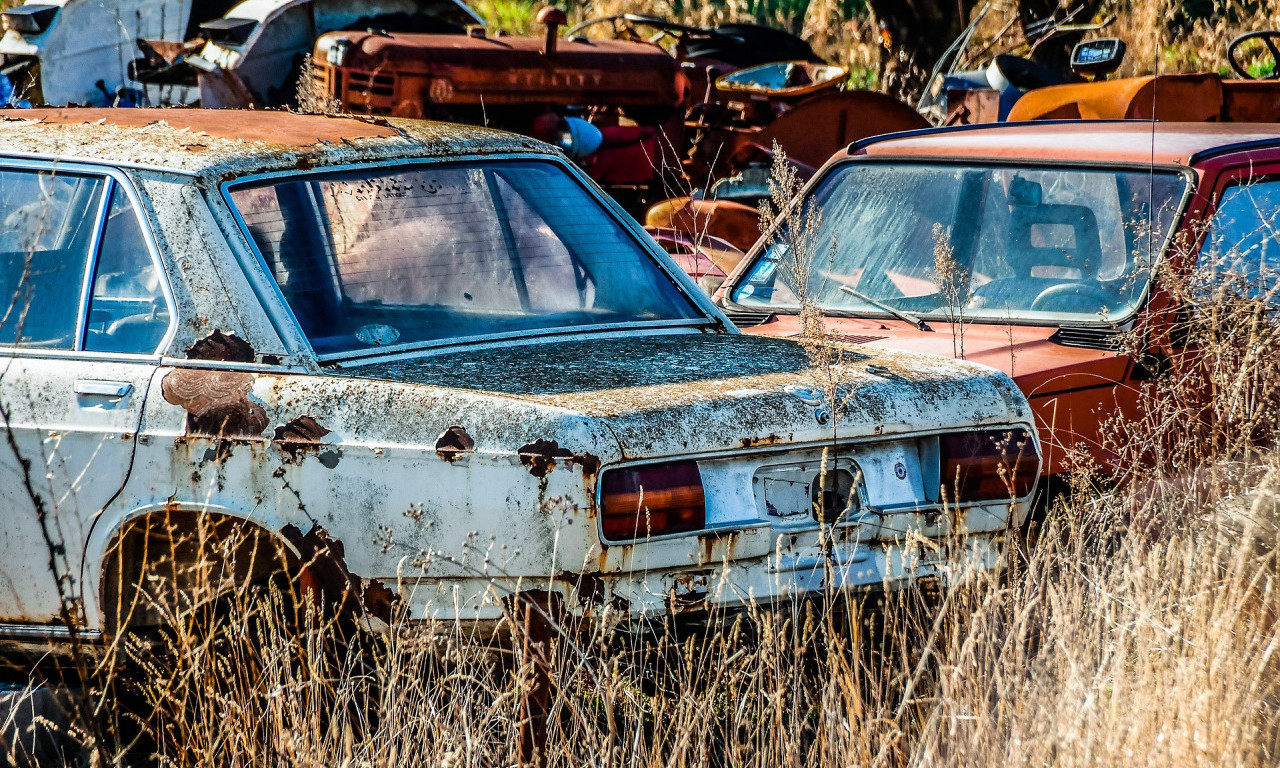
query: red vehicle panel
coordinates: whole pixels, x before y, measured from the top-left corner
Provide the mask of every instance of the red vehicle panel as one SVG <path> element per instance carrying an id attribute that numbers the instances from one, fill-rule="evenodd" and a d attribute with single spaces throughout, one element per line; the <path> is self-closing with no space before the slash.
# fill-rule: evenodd
<path id="1" fill-rule="evenodd" d="M 1115 467 L 1104 436 L 1116 419 L 1138 419 L 1142 392 L 1169 358 L 1181 352 L 1167 340 L 1174 316 L 1170 298 L 1157 280 L 1141 285 L 1156 258 L 1184 271 L 1195 266 L 1179 253 L 1198 253 L 1207 228 L 1213 237 L 1216 205 L 1233 186 L 1274 182 L 1274 187 L 1249 186 L 1251 193 L 1280 197 L 1280 131 L 1269 125 L 1114 123 L 1077 123 L 975 127 L 885 138 L 834 157 L 805 190 L 806 199 L 823 201 L 825 222 L 812 252 L 819 253 L 838 237 L 840 244 L 819 284 L 827 331 L 836 341 L 962 357 L 1008 372 L 1031 401 L 1045 449 L 1044 474 L 1061 474 L 1084 454 L 1105 470 Z M 928 194 L 938 195 L 939 179 L 971 186 L 955 199 L 970 202 L 975 220 L 996 212 L 1010 220 L 1040 216 L 1027 229 L 1071 229 L 1068 245 L 1018 240 L 1016 226 L 959 234 L 945 248 L 970 252 L 963 323 L 937 310 L 928 278 L 906 276 L 908 258 L 890 248 L 877 250 L 856 268 L 852 265 L 861 243 L 880 244 L 892 229 L 903 252 L 917 249 L 932 269 L 940 223 L 948 218 L 935 201 L 916 210 L 895 196 L 911 188 L 913 175 L 935 174 Z M 752 250 L 717 293 L 717 301 L 752 334 L 796 336 L 800 331 L 799 315 L 788 306 L 787 289 L 766 236 Z M 1126 229 L 1109 243 L 1101 194 L 1086 181 L 1090 176 L 1115 180 L 1117 206 L 1148 211 L 1153 244 L 1146 260 L 1107 245 L 1138 244 Z M 979 269 L 984 249 L 1001 248 L 1005 268 L 1028 253 L 1046 261 L 1015 278 Z M 1141 356 L 1116 348 L 1116 335 L 1137 328 L 1146 342 Z M 993 310 L 977 300 L 1007 281 L 1006 310 Z M 1170 191 L 1164 200 L 1147 199 L 1134 181 L 1156 179 Z M 854 168 L 882 186 L 852 194 Z M 1070 203 L 1050 198 L 1072 183 L 1080 187 Z M 1105 305 L 1106 290 L 1125 295 L 1125 300 Z M 1122 218 L 1111 225 L 1118 234 L 1130 224 Z M 873 279 L 878 270 L 888 278 L 880 289 Z M 786 243 L 786 231 L 774 231 L 774 240 Z M 1101 314 L 1089 312 L 1090 302 L 1101 305 Z M 980 177 L 989 180 L 984 191 L 975 185 Z"/>

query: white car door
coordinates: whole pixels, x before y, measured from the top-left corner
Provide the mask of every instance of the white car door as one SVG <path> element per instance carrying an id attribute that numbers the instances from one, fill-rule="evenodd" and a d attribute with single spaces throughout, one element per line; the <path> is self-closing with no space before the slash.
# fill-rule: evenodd
<path id="1" fill-rule="evenodd" d="M 129 472 L 145 394 L 159 362 L 158 352 L 171 332 L 172 301 L 128 178 L 67 166 L 7 165 L 0 159 L 0 517 L 0 640 L 67 633 L 64 614 L 80 622 L 81 554 L 94 519 L 119 491 Z"/>

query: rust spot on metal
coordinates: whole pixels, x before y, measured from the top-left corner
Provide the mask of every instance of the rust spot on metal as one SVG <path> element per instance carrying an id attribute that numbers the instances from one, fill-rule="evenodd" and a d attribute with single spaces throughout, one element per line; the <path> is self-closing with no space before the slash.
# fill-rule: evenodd
<path id="1" fill-rule="evenodd" d="M 667 596 L 666 602 L 669 612 L 674 614 L 692 611 L 704 607 L 709 595 L 707 586 L 709 577 L 705 574 L 686 573 L 678 576 Z"/>
<path id="2" fill-rule="evenodd" d="M 556 465 L 556 459 L 568 459 L 574 455 L 567 449 L 560 447 L 557 441 L 553 440 L 549 441 L 541 438 L 519 448 L 518 453 L 522 464 L 528 468 L 531 475 L 541 478 L 546 476 Z"/>
<path id="3" fill-rule="evenodd" d="M 604 581 L 599 574 L 590 572 L 578 573 L 563 571 L 555 576 L 554 579 L 573 586 L 579 603 L 584 606 L 603 606 L 605 601 L 606 589 Z"/>
<path id="4" fill-rule="evenodd" d="M 173 370 L 164 377 L 161 388 L 164 399 L 170 403 L 184 408 L 187 412 L 187 434 L 194 435 L 220 437 L 256 437 L 261 435 L 268 426 L 267 414 L 261 406 L 248 400 L 255 376 L 247 373 L 178 368 Z"/>
<path id="5" fill-rule="evenodd" d="M 574 455 L 574 459 L 581 465 L 584 476 L 592 479 L 599 471 L 601 464 L 599 457 L 587 452 Z"/>
<path id="6" fill-rule="evenodd" d="M 577 463 L 582 467 L 585 478 L 592 478 L 599 470 L 602 461 L 596 456 L 586 452 L 578 454 L 560 446 L 556 440 L 537 439 L 532 443 L 520 447 L 517 452 L 523 465 L 527 467 L 533 476 L 543 478 L 561 461 L 567 465 Z M 592 486 L 589 493 L 594 494 L 594 487 Z"/>
<path id="7" fill-rule="evenodd" d="M 268 354 L 262 356 L 261 361 L 264 365 L 270 365 L 275 366 L 281 364 L 281 359 L 278 355 Z"/>
<path id="8" fill-rule="evenodd" d="M 380 124 L 351 118 L 293 114 L 286 112 L 232 110 L 118 109 L 78 109 L 42 108 L 24 111 L 24 117 L 50 125 L 98 124 L 128 128 L 142 128 L 162 122 L 172 129 L 207 135 L 214 138 L 304 147 L 326 142 L 331 144 L 353 139 L 397 136 L 395 130 L 387 123 Z"/>
<path id="9" fill-rule="evenodd" d="M 315 524 L 305 536 L 297 526 L 290 524 L 281 529 L 281 533 L 297 550 L 303 566 L 303 587 L 310 586 L 324 596 L 328 604 L 323 607 L 337 615 L 359 616 L 365 614 L 390 623 L 401 599 L 397 594 L 376 580 L 365 580 L 350 571 L 345 562 L 345 550 L 341 541 L 331 538 L 323 527 Z"/>
<path id="10" fill-rule="evenodd" d="M 311 170 L 314 166 L 313 161 L 309 158 L 304 156 L 298 158 L 295 164 L 295 169 L 302 171 Z"/>
<path id="11" fill-rule="evenodd" d="M 455 461 L 461 453 L 474 451 L 474 440 L 463 427 L 455 425 L 448 428 L 440 435 L 435 444 L 435 450 L 442 459 L 451 462 Z"/>
<path id="12" fill-rule="evenodd" d="M 195 342 L 186 352 L 187 359 L 196 360 L 249 363 L 254 361 L 254 350 L 247 342 L 232 334 L 227 334 L 218 329 L 207 336 Z"/>
<path id="13" fill-rule="evenodd" d="M 389 622 L 394 612 L 400 596 L 394 591 L 377 580 L 370 580 L 361 593 L 364 607 L 369 614 Z"/>
<path id="14" fill-rule="evenodd" d="M 777 435 L 772 433 L 764 437 L 745 437 L 740 440 L 741 447 L 746 448 L 750 448 L 759 446 L 774 445 L 782 442 L 782 438 Z"/>
<path id="15" fill-rule="evenodd" d="M 292 460 L 297 461 L 307 450 L 318 450 L 323 445 L 322 440 L 331 431 L 321 425 L 312 417 L 307 414 L 296 418 L 286 424 L 277 426 L 274 435 L 274 440 L 280 443 L 281 450 Z"/>

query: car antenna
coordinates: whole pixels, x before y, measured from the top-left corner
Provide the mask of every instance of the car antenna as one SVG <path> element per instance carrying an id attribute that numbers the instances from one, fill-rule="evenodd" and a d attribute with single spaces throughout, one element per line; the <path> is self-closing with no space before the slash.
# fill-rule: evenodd
<path id="1" fill-rule="evenodd" d="M 914 325 L 918 330 L 932 332 L 932 328 L 921 318 L 903 310 L 899 309 L 866 295 L 847 285 L 840 285 L 839 289 L 861 300 L 890 313 L 899 319 Z"/>

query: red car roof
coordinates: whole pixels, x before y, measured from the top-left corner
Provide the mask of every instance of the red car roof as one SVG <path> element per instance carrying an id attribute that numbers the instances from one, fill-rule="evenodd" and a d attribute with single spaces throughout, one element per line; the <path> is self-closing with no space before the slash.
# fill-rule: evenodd
<path id="1" fill-rule="evenodd" d="M 1235 144 L 1272 140 L 1280 147 L 1280 125 L 1233 123 L 1163 123 L 1143 121 L 1059 121 L 998 124 L 959 130 L 924 133 L 872 142 L 862 149 L 869 155 L 926 156 L 954 156 L 1011 159 L 1083 160 L 1188 165 L 1190 158 L 1199 153 Z"/>

